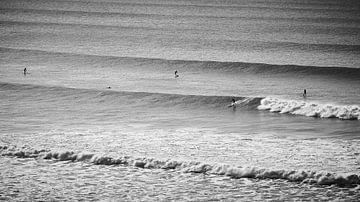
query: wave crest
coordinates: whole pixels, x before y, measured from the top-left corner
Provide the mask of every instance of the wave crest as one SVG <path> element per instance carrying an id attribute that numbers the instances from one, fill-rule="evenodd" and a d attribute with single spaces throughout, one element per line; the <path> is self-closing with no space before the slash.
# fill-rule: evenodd
<path id="1" fill-rule="evenodd" d="M 138 158 L 127 156 L 115 157 L 111 157 L 104 155 L 81 152 L 77 153 L 72 151 L 59 152 L 47 150 L 36 150 L 28 151 L 18 150 L 16 147 L 0 146 L 0 152 L 1 156 L 5 156 L 23 158 L 34 158 L 49 159 L 61 161 L 82 162 L 86 162 L 98 165 L 121 165 L 141 168 L 146 169 L 172 169 L 181 171 L 187 173 L 198 173 L 228 176 L 235 179 L 240 178 L 273 179 L 281 179 L 295 182 L 325 185 L 332 185 L 354 187 L 360 184 L 360 176 L 356 174 L 350 174 L 344 175 L 333 173 L 298 170 L 276 170 L 253 167 L 232 166 L 227 164 L 210 164 L 192 161 L 179 161 L 170 159 L 166 160 L 160 160 L 146 157 Z"/>
<path id="2" fill-rule="evenodd" d="M 260 110 L 268 110 L 271 112 L 285 113 L 297 115 L 301 115 L 310 117 L 331 118 L 338 118 L 344 120 L 360 120 L 360 107 L 356 105 L 341 105 L 323 104 L 303 101 L 291 100 L 280 99 L 276 98 L 267 97 L 262 99 L 259 106 L 257 108 Z"/>

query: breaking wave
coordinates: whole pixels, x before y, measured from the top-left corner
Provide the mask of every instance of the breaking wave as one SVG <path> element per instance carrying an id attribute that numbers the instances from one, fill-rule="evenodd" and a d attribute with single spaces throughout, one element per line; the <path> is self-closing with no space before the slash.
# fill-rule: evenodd
<path id="1" fill-rule="evenodd" d="M 350 174 L 344 175 L 333 173 L 298 170 L 274 170 L 266 168 L 262 168 L 241 166 L 234 166 L 226 164 L 209 164 L 201 162 L 187 161 L 179 161 L 170 159 L 166 160 L 161 160 L 147 157 L 137 158 L 129 156 L 113 157 L 91 153 L 81 152 L 77 153 L 72 151 L 58 152 L 43 149 L 43 150 L 20 150 L 15 147 L 0 146 L 0 152 L 1 156 L 15 157 L 20 158 L 37 158 L 41 159 L 62 161 L 79 162 L 86 162 L 97 165 L 119 165 L 135 167 L 146 169 L 162 169 L 166 170 L 171 169 L 189 173 L 197 173 L 229 176 L 231 178 L 245 178 L 268 179 L 281 179 L 294 182 L 315 184 L 322 185 L 333 185 L 349 187 L 354 187 L 360 184 L 360 176 L 356 174 Z"/>
<path id="2" fill-rule="evenodd" d="M 31 100 L 35 98 L 44 102 L 55 102 L 68 103 L 72 106 L 74 104 L 78 105 L 91 103 L 95 104 L 100 103 L 102 104 L 107 103 L 111 105 L 115 100 L 131 107 L 142 106 L 147 105 L 155 107 L 168 107 L 197 108 L 201 107 L 211 109 L 216 109 L 227 108 L 233 98 L 236 100 L 235 107 L 250 110 L 267 110 L 271 112 L 276 112 L 282 114 L 289 114 L 321 118 L 336 118 L 344 120 L 360 120 L 360 106 L 356 105 L 344 105 L 324 104 L 320 103 L 296 100 L 289 100 L 270 97 L 245 97 L 197 95 L 171 94 L 163 93 L 141 92 L 117 91 L 105 91 L 89 89 L 78 89 L 54 86 L 42 86 L 26 84 L 6 83 L 0 82 L 0 90 L 5 90 L 9 92 L 16 91 L 23 100 L 26 97 Z"/>
<path id="3" fill-rule="evenodd" d="M 360 107 L 356 105 L 342 105 L 322 104 L 313 102 L 309 102 L 292 100 L 288 100 L 268 97 L 263 99 L 262 99 L 260 104 L 257 108 L 260 110 L 268 110 L 271 112 L 277 112 L 283 114 L 289 113 L 287 114 L 301 115 L 310 117 L 329 118 L 337 118 L 345 120 L 360 120 Z"/>

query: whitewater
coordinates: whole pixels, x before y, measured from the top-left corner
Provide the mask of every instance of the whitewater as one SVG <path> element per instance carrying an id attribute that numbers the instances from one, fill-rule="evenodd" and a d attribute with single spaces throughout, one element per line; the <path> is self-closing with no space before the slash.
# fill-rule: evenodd
<path id="1" fill-rule="evenodd" d="M 0 200 L 17 201 L 199 201 L 359 201 L 360 195 L 360 30 L 359 1 L 274 1 L 268 2 L 242 0 L 238 1 L 106 0 L 3 0 L 0 6 Z"/>

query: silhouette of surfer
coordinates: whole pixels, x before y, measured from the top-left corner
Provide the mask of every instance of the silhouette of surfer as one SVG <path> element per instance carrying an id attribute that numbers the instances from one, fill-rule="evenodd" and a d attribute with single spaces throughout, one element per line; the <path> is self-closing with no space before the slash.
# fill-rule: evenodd
<path id="1" fill-rule="evenodd" d="M 235 106 L 236 102 L 234 98 L 233 97 L 231 104 L 227 107 L 231 107 L 235 108 L 236 106 L 236 104 Z"/>
<path id="2" fill-rule="evenodd" d="M 27 68 L 24 68 L 23 72 L 25 76 L 27 73 Z"/>
<path id="3" fill-rule="evenodd" d="M 176 69 L 175 74 L 175 78 L 179 77 L 178 72 Z"/>
<path id="4" fill-rule="evenodd" d="M 306 96 L 306 89 L 304 89 L 303 94 L 304 99 Z"/>

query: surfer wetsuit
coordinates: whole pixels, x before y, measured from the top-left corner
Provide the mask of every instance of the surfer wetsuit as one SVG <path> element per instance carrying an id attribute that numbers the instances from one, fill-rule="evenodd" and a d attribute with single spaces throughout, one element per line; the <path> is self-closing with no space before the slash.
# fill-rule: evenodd
<path id="1" fill-rule="evenodd" d="M 304 89 L 303 93 L 303 97 L 306 97 L 306 89 Z"/>
<path id="2" fill-rule="evenodd" d="M 180 75 L 177 74 L 178 72 L 176 69 L 175 74 L 175 78 L 176 78 Z"/>
<path id="3" fill-rule="evenodd" d="M 25 76 L 27 73 L 27 69 L 25 67 L 23 71 L 24 73 Z"/>

